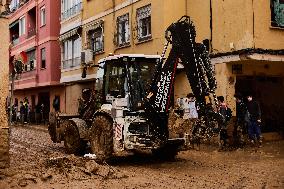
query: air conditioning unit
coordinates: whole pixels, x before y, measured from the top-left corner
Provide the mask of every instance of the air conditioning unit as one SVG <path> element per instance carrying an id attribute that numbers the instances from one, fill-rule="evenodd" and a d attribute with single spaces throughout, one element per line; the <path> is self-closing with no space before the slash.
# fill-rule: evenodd
<path id="1" fill-rule="evenodd" d="M 93 60 L 93 51 L 91 49 L 87 49 L 81 52 L 81 61 L 82 63 L 86 63 L 87 64 L 92 62 Z"/>

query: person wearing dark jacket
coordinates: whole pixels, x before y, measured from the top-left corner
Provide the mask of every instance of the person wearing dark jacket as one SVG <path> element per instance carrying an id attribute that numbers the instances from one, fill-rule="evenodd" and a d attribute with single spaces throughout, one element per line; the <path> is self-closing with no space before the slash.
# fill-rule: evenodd
<path id="1" fill-rule="evenodd" d="M 237 124 L 243 124 L 243 123 L 245 120 L 245 116 L 247 109 L 246 105 L 245 104 L 242 99 L 242 96 L 240 94 L 236 94 L 238 95 L 235 95 L 236 103 L 236 112 Z"/>
<path id="2" fill-rule="evenodd" d="M 253 100 L 252 95 L 248 95 L 250 96 L 247 96 L 248 103 L 247 104 L 247 110 L 248 130 L 248 134 L 251 141 L 253 143 L 254 143 L 256 139 L 261 145 L 261 131 L 260 127 L 261 119 L 261 112 L 259 104 L 257 101 Z"/>
<path id="3" fill-rule="evenodd" d="M 25 119 L 24 121 L 25 115 L 25 106 L 24 106 L 22 101 L 20 101 L 20 120 L 21 124 L 24 124 Z"/>
<path id="4" fill-rule="evenodd" d="M 218 110 L 220 114 L 224 117 L 224 122 L 225 123 L 221 124 L 220 129 L 220 149 L 218 150 L 222 150 L 226 147 L 227 143 L 228 136 L 227 131 L 227 122 L 226 118 L 227 110 L 228 107 L 223 96 L 218 96 L 217 98 L 219 106 Z"/>
<path id="5" fill-rule="evenodd" d="M 234 126 L 233 136 L 234 138 L 234 143 L 239 147 L 243 146 L 244 140 L 244 135 L 247 131 L 246 125 L 247 126 L 245 119 L 246 114 L 247 110 L 247 108 L 244 102 L 241 94 L 236 94 L 234 95 L 236 102 L 236 122 Z"/>

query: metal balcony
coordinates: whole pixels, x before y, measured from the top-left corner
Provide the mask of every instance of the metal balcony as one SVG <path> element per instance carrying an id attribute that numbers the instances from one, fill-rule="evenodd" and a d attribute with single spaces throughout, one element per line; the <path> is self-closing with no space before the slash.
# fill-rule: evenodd
<path id="1" fill-rule="evenodd" d="M 82 2 L 75 5 L 67 10 L 61 13 L 61 20 L 65 20 L 66 19 L 73 16 L 74 15 L 80 12 L 82 8 L 82 3 Z"/>
<path id="2" fill-rule="evenodd" d="M 35 35 L 36 33 L 36 29 L 34 28 L 30 29 L 29 28 L 27 35 L 27 39 Z"/>
<path id="3" fill-rule="evenodd" d="M 65 60 L 62 61 L 63 69 L 65 69 L 75 67 L 80 65 L 81 63 L 81 57 L 76 57 L 76 58 Z"/>

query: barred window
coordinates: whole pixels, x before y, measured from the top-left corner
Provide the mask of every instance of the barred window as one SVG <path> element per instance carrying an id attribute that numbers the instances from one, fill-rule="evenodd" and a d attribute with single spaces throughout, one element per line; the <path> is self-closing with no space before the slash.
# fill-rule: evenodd
<path id="1" fill-rule="evenodd" d="M 102 27 L 99 27 L 94 30 L 89 31 L 89 35 L 91 44 L 91 49 L 92 49 L 94 53 L 98 53 L 103 51 L 104 50 L 103 41 L 103 31 Z"/>
<path id="2" fill-rule="evenodd" d="M 118 46 L 121 46 L 128 45 L 130 41 L 130 36 L 129 19 L 129 14 L 125 14 L 117 18 L 117 38 Z"/>
<path id="3" fill-rule="evenodd" d="M 151 5 L 147 5 L 147 6 L 142 7 L 138 9 L 137 10 L 137 19 L 138 29 L 137 27 L 138 39 L 140 41 L 146 40 L 150 38 L 151 38 Z"/>
<path id="4" fill-rule="evenodd" d="M 271 26 L 275 27 L 279 27 L 284 28 L 284 0 L 271 0 Z"/>

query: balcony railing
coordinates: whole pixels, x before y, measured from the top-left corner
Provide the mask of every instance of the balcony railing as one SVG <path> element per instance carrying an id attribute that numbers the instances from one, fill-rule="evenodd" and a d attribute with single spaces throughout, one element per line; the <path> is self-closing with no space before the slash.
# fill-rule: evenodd
<path id="1" fill-rule="evenodd" d="M 28 0 L 23 0 L 18 3 L 13 3 L 12 1 L 9 7 L 11 12 L 14 12 L 15 11 L 28 2 L 30 1 Z"/>
<path id="2" fill-rule="evenodd" d="M 61 18 L 63 20 L 64 20 L 80 12 L 82 8 L 82 3 L 79 3 L 77 4 L 72 7 L 68 9 L 63 12 L 62 11 Z"/>
<path id="3" fill-rule="evenodd" d="M 24 79 L 29 78 L 33 79 L 37 77 L 37 73 L 36 70 L 30 70 L 32 71 L 27 71 L 20 74 L 16 75 L 15 80 L 20 80 Z M 10 74 L 9 79 L 11 81 L 12 81 L 12 77 Z"/>
<path id="4" fill-rule="evenodd" d="M 36 70 L 32 70 L 30 71 L 26 71 L 21 74 L 21 79 L 27 78 L 30 77 L 35 77 L 36 75 Z"/>
<path id="5" fill-rule="evenodd" d="M 27 35 L 27 39 L 35 35 L 36 33 L 36 29 L 34 28 L 30 29 L 29 28 Z"/>
<path id="6" fill-rule="evenodd" d="M 76 57 L 76 58 L 65 60 L 62 61 L 63 65 L 63 69 L 65 69 L 75 67 L 80 65 L 81 63 L 81 57 Z"/>

